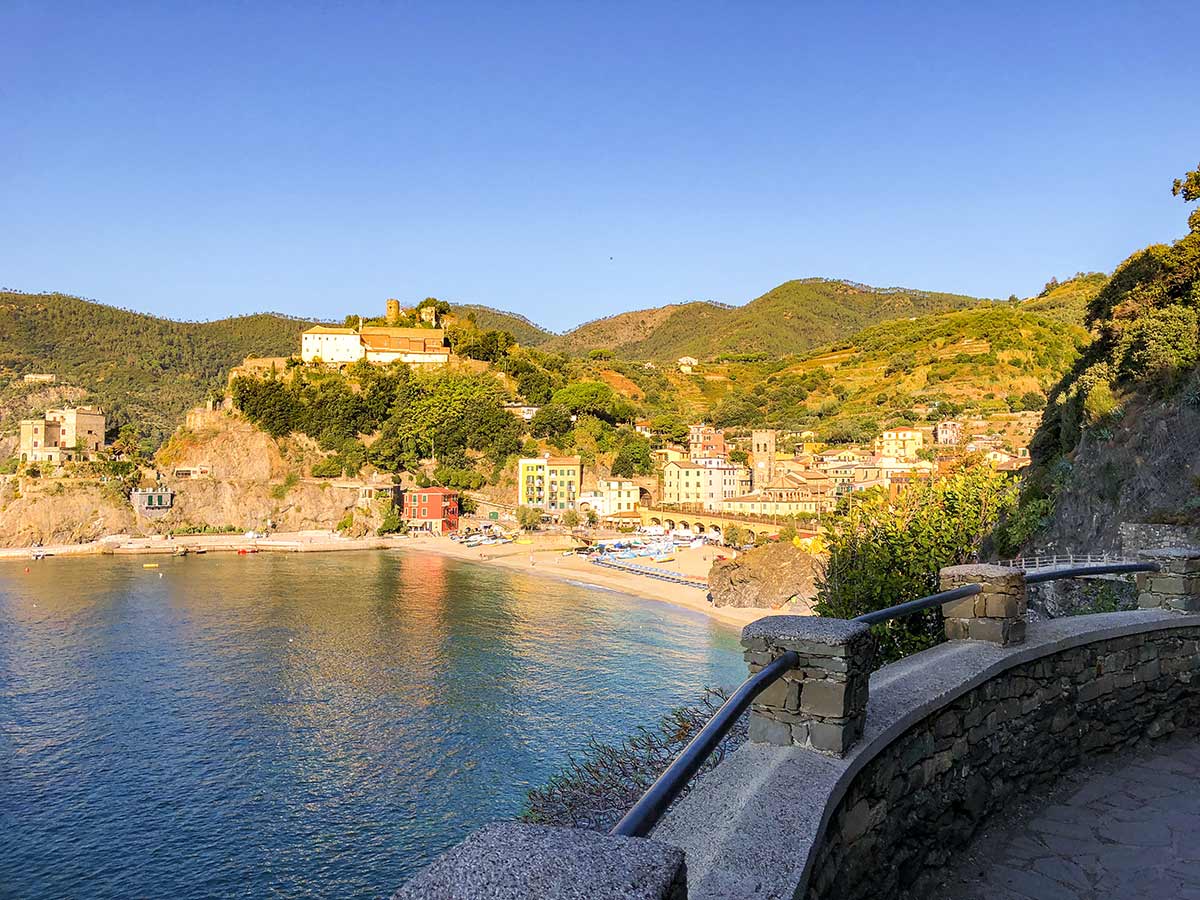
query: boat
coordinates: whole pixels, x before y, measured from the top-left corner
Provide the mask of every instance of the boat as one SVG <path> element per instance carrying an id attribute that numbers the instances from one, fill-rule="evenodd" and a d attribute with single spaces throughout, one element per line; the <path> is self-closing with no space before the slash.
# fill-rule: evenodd
<path id="1" fill-rule="evenodd" d="M 174 550 L 173 555 L 177 557 L 183 557 L 187 556 L 190 552 L 188 548 L 184 547 L 179 547 Z"/>
<path id="2" fill-rule="evenodd" d="M 192 550 L 192 552 L 198 555 L 206 554 L 207 549 L 203 547 L 197 547 Z"/>
<path id="3" fill-rule="evenodd" d="M 242 555 L 255 554 L 259 552 L 257 548 L 239 548 L 237 552 L 239 556 Z"/>
<path id="4" fill-rule="evenodd" d="M 54 555 L 43 550 L 33 550 L 31 553 L 31 559 L 39 561 L 53 556 Z"/>

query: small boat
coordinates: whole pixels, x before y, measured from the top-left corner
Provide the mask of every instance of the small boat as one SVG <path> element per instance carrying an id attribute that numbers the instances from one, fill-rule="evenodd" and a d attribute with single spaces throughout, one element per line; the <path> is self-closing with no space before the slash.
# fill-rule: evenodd
<path id="1" fill-rule="evenodd" d="M 203 547 L 194 548 L 192 552 L 198 555 L 206 554 L 207 549 Z"/>
<path id="2" fill-rule="evenodd" d="M 31 559 L 38 561 L 48 558 L 54 555 L 43 550 L 35 550 L 31 552 Z"/>
<path id="3" fill-rule="evenodd" d="M 174 552 L 173 555 L 177 557 L 183 557 L 187 556 L 190 552 L 188 548 L 184 547 L 177 547 Z"/>
<path id="4" fill-rule="evenodd" d="M 143 563 L 141 568 L 148 569 L 155 569 L 159 568 L 159 563 Z"/>
<path id="5" fill-rule="evenodd" d="M 242 555 L 255 554 L 259 552 L 257 548 L 239 548 L 237 551 L 238 555 Z"/>
<path id="6" fill-rule="evenodd" d="M 666 554 L 653 557 L 653 562 L 660 563 L 674 561 L 675 557 L 670 554 Z"/>

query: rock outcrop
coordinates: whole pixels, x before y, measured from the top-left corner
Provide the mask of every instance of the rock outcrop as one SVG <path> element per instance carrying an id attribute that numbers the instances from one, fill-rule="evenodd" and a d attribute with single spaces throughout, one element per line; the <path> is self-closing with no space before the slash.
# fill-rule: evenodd
<path id="1" fill-rule="evenodd" d="M 815 595 L 817 577 L 822 569 L 820 559 L 787 543 L 779 543 L 752 550 L 732 559 L 715 561 L 709 573 L 709 586 L 714 606 L 770 608 L 778 608 L 793 598 L 803 601 L 806 607 Z"/>

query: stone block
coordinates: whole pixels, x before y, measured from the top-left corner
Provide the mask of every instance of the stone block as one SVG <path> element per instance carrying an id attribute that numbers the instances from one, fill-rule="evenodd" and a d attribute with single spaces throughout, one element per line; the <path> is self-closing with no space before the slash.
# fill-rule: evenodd
<path id="1" fill-rule="evenodd" d="M 968 635 L 971 640 L 987 641 L 1005 646 L 1024 642 L 1025 636 L 1025 624 L 1023 620 L 1003 619 L 973 619 L 968 621 Z"/>
<path id="2" fill-rule="evenodd" d="M 968 622 L 972 620 L 966 618 L 947 618 L 943 621 L 947 640 L 965 640 L 969 638 L 968 627 Z"/>
<path id="3" fill-rule="evenodd" d="M 1019 596 L 1008 594 L 988 593 L 985 598 L 985 616 L 991 618 L 1008 618 L 1013 619 L 1023 617 L 1026 610 L 1026 602 L 1024 596 Z"/>
<path id="4" fill-rule="evenodd" d="M 551 900 L 586 897 L 596 900 L 685 900 L 687 893 L 684 851 L 655 840 L 610 836 L 587 830 L 499 822 L 481 829 L 434 861 L 393 895 L 393 900 L 512 900 L 535 897 Z"/>
<path id="5" fill-rule="evenodd" d="M 1138 602 L 1139 608 L 1165 608 L 1167 602 L 1169 598 L 1168 595 L 1147 591 L 1138 594 Z"/>
<path id="6" fill-rule="evenodd" d="M 838 723 L 815 721 L 808 723 L 808 745 L 814 750 L 842 757 L 862 736 L 862 723 L 860 719 Z"/>
<path id="7" fill-rule="evenodd" d="M 755 700 L 756 705 L 775 707 L 792 710 L 797 710 L 800 691 L 800 683 L 784 678 L 780 678 L 767 687 Z"/>
<path id="8" fill-rule="evenodd" d="M 767 743 L 779 746 L 792 746 L 792 726 L 788 723 L 775 720 L 755 711 L 751 717 L 748 736 L 750 741 L 758 743 Z"/>
<path id="9" fill-rule="evenodd" d="M 1200 579 L 1193 576 L 1177 574 L 1154 574 L 1150 580 L 1150 588 L 1153 592 L 1178 595 L 1191 595 L 1200 594 Z"/>
<path id="10" fill-rule="evenodd" d="M 800 697 L 800 709 L 803 713 L 823 717 L 841 717 L 847 715 L 847 686 L 846 682 L 822 681 L 812 681 L 804 684 Z"/>
<path id="11" fill-rule="evenodd" d="M 1200 612 L 1200 596 L 1192 595 L 1183 595 L 1169 598 L 1166 604 L 1167 608 L 1183 612 Z"/>
<path id="12" fill-rule="evenodd" d="M 943 616 L 948 619 L 953 618 L 965 619 L 974 617 L 976 596 L 970 596 L 959 600 L 948 603 L 942 605 Z"/>

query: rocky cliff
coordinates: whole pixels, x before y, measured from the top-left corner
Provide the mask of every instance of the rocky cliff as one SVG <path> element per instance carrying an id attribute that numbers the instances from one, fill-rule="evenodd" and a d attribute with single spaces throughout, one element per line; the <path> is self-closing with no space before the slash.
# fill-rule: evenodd
<path id="1" fill-rule="evenodd" d="M 1047 525 L 1026 550 L 1056 553 L 1121 552 L 1120 526 L 1122 522 L 1174 522 L 1180 524 L 1200 524 L 1200 407 L 1185 392 L 1165 402 L 1142 398 L 1128 405 L 1119 421 L 1105 428 L 1086 431 L 1073 454 L 1055 463 L 1049 475 L 1058 485 L 1054 513 Z"/>
<path id="2" fill-rule="evenodd" d="M 820 559 L 787 543 L 769 545 L 745 553 L 734 559 L 719 560 L 714 563 L 709 574 L 709 586 L 714 606 L 778 608 L 793 598 L 807 602 L 815 595 L 817 578 L 820 571 Z"/>

